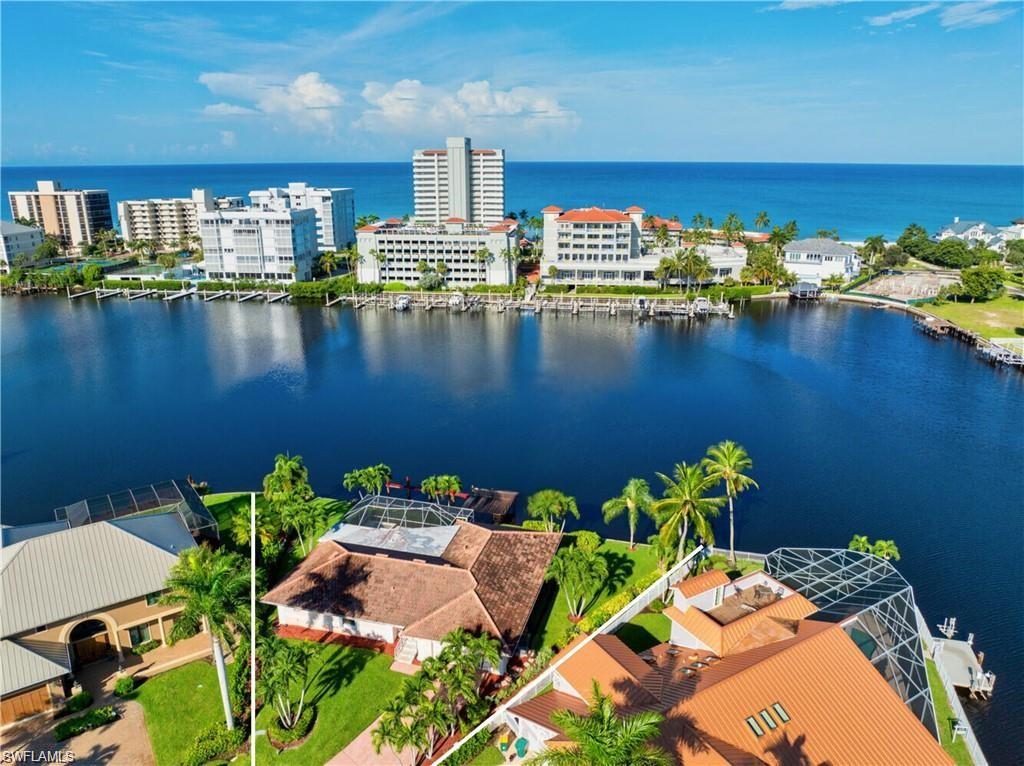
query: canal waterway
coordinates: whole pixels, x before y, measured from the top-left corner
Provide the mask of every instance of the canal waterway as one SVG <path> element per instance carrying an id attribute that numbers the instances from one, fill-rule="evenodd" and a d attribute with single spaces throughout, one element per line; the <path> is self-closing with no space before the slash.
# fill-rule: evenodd
<path id="1" fill-rule="evenodd" d="M 551 486 L 577 496 L 586 526 L 624 537 L 624 526 L 603 527 L 598 507 L 633 475 L 658 483 L 654 471 L 670 472 L 675 461 L 699 461 L 707 445 L 730 437 L 748 448 L 761 489 L 739 499 L 736 546 L 765 552 L 777 546 L 845 546 L 853 534 L 895 539 L 902 553 L 901 566 L 930 624 L 956 615 L 964 632 L 973 631 L 997 680 L 994 701 L 970 708 L 979 736 L 994 763 L 1016 762 L 1024 735 L 1024 631 L 1022 547 L 1024 543 L 1024 375 L 989 367 L 965 344 L 926 337 L 902 314 L 849 305 L 751 304 L 734 320 L 632 322 L 627 318 L 373 311 L 291 305 L 67 299 L 42 296 L 2 300 L 2 511 L 5 524 L 47 519 L 54 507 L 96 494 L 189 474 L 221 491 L 259 487 L 277 452 L 302 454 L 318 493 L 342 495 L 341 475 L 359 465 L 386 461 L 398 476 L 456 472 L 465 483 L 530 492 Z M 724 517 L 718 525 L 720 541 L 728 540 Z"/>

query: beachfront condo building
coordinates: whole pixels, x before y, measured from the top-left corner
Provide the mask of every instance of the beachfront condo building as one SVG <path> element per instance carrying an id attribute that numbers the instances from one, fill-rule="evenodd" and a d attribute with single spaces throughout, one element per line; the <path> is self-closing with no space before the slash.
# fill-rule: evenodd
<path id="1" fill-rule="evenodd" d="M 321 252 L 342 250 L 354 244 L 355 214 L 354 191 L 350 188 L 315 188 L 303 183 L 294 182 L 285 187 L 273 187 L 263 190 L 254 190 L 249 193 L 252 209 L 283 211 L 305 209 L 313 209 L 316 215 L 318 247 Z"/>
<path id="2" fill-rule="evenodd" d="M 409 222 L 396 218 L 362 227 L 356 232 L 359 257 L 358 276 L 359 282 L 403 282 L 411 286 L 416 285 L 427 270 L 435 271 L 450 286 L 469 286 L 475 284 L 508 285 L 515 281 L 515 267 L 511 255 L 517 243 L 517 221 L 509 220 L 486 226 L 451 217 L 441 224 Z"/>
<path id="3" fill-rule="evenodd" d="M 41 228 L 26 226 L 16 223 L 3 220 L 0 224 L 0 234 L 3 238 L 0 242 L 0 273 L 7 274 L 12 265 L 23 259 L 32 257 L 35 253 L 37 247 L 43 243 L 44 233 Z"/>
<path id="4" fill-rule="evenodd" d="M 122 238 L 127 242 L 144 240 L 156 243 L 158 248 L 179 247 L 185 238 L 199 236 L 198 214 L 210 211 L 242 208 L 244 203 L 241 197 L 214 197 L 210 189 L 197 188 L 192 190 L 191 196 L 186 198 L 155 198 L 123 201 L 116 203 Z"/>
<path id="5" fill-rule="evenodd" d="M 413 156 L 414 196 L 414 218 L 420 222 L 439 225 L 450 218 L 459 218 L 472 223 L 491 225 L 500 223 L 505 217 L 504 149 L 473 149 L 469 137 L 448 137 L 445 149 L 418 149 Z"/>
<path id="6" fill-rule="evenodd" d="M 784 246 L 784 268 L 796 275 L 799 282 L 805 282 L 819 286 L 830 277 L 837 275 L 849 282 L 860 274 L 861 260 L 853 246 L 827 238 L 809 238 L 791 241 Z"/>
<path id="7" fill-rule="evenodd" d="M 311 209 L 265 210 L 244 208 L 201 213 L 199 217 L 199 227 L 207 276 L 216 280 L 233 280 L 306 281 L 311 279 L 314 262 L 317 256 L 317 231 L 315 211 Z"/>
<path id="8" fill-rule="evenodd" d="M 656 286 L 662 283 L 655 274 L 661 259 L 694 245 L 685 239 L 685 232 L 680 222 L 646 215 L 643 208 L 632 206 L 622 211 L 595 207 L 566 210 L 550 205 L 541 211 L 544 219 L 541 274 L 544 281 L 555 284 L 584 285 Z M 728 278 L 739 279 L 747 254 L 743 243 L 722 240 L 696 246 L 698 251 L 710 260 L 712 269 L 711 282 L 721 282 Z M 686 279 L 677 275 L 668 281 L 675 283 Z"/>
<path id="9" fill-rule="evenodd" d="M 26 219 L 43 228 L 45 232 L 58 238 L 65 248 L 78 248 L 83 244 L 92 243 L 100 231 L 112 229 L 113 225 L 108 192 L 100 189 L 86 190 L 65 190 L 58 181 L 38 181 L 36 190 L 9 191 L 9 202 L 13 217 L 17 219 Z"/>

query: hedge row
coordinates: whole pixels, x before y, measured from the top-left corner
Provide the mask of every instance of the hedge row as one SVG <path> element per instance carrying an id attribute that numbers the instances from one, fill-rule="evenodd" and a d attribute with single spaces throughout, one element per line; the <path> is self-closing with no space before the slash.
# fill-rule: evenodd
<path id="1" fill-rule="evenodd" d="M 463 742 L 460 748 L 456 751 L 449 755 L 445 762 L 451 766 L 463 766 L 471 761 L 485 750 L 493 734 L 490 730 L 483 729 L 471 738 Z"/>
<path id="2" fill-rule="evenodd" d="M 221 756 L 229 756 L 239 749 L 246 739 L 245 729 L 239 728 L 228 730 L 224 723 L 219 723 L 202 730 L 182 757 L 181 766 L 201 766 Z"/>
<path id="3" fill-rule="evenodd" d="M 110 705 L 92 710 L 84 715 L 62 721 L 55 726 L 53 732 L 56 740 L 61 741 L 112 722 L 119 717 L 117 712 Z"/>

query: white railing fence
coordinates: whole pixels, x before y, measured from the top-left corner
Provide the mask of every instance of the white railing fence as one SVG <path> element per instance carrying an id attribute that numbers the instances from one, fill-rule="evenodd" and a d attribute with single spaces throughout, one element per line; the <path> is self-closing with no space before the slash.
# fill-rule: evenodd
<path id="1" fill-rule="evenodd" d="M 959 722 L 965 725 L 965 731 L 958 733 L 957 737 L 963 740 L 975 766 L 988 766 L 988 763 L 973 731 L 956 689 L 944 668 L 942 663 L 936 653 L 937 644 L 941 643 L 942 639 L 933 636 L 919 607 L 916 607 L 916 615 L 920 636 L 928 657 L 934 660 L 934 664 L 953 712 Z M 942 727 L 949 723 L 937 720 L 937 726 Z"/>
<path id="2" fill-rule="evenodd" d="M 703 545 L 698 547 L 670 569 L 660 578 L 588 636 L 562 655 L 512 697 L 497 707 L 490 716 L 467 734 L 436 762 L 439 766 L 466 743 L 482 731 L 493 731 L 506 722 L 505 715 L 509 709 L 536 696 L 552 682 L 555 672 L 597 635 L 609 633 L 641 612 L 655 600 L 662 597 L 669 587 L 677 582 L 690 572 L 696 561 L 706 554 Z"/>

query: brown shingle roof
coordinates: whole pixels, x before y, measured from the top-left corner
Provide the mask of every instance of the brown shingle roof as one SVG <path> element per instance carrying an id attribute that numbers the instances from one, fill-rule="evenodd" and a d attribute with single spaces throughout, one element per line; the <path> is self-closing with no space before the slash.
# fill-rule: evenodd
<path id="1" fill-rule="evenodd" d="M 439 561 L 410 560 L 392 555 L 349 551 L 336 541 L 323 541 L 285 579 L 262 598 L 264 603 L 321 613 L 365 619 L 398 626 L 415 636 L 438 640 L 457 627 L 486 632 L 500 638 L 509 649 L 515 647 L 521 637 L 543 583 L 544 574 L 562 538 L 558 533 L 495 531 L 463 522 Z"/>

